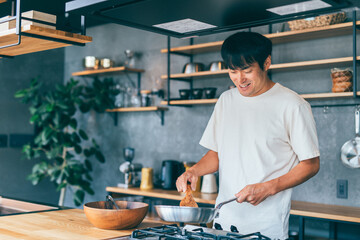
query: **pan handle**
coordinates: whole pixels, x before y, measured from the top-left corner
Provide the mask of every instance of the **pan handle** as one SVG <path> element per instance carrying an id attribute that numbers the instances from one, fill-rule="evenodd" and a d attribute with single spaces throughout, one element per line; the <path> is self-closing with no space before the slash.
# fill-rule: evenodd
<path id="1" fill-rule="evenodd" d="M 221 202 L 222 203 L 220 203 L 214 208 L 219 209 L 223 206 L 223 205 L 231 202 L 236 200 L 237 198 L 236 197 L 231 199 Z"/>
<path id="2" fill-rule="evenodd" d="M 356 110 L 355 115 L 355 130 L 356 136 L 359 136 L 359 114 L 360 114 L 359 110 Z"/>

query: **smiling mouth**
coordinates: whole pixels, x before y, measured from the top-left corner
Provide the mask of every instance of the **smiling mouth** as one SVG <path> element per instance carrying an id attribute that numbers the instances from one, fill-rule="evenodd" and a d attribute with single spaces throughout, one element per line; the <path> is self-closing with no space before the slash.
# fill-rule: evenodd
<path id="1" fill-rule="evenodd" d="M 249 86 L 251 83 L 250 83 L 243 85 L 238 85 L 242 88 L 245 88 Z"/>

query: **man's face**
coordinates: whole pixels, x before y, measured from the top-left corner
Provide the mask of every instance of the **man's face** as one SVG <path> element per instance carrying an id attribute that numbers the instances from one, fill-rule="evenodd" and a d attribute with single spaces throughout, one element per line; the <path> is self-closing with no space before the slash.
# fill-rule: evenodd
<path id="1" fill-rule="evenodd" d="M 267 71 L 270 67 L 271 59 L 269 56 L 264 63 L 264 70 L 260 68 L 259 64 L 256 62 L 246 68 L 242 69 L 229 69 L 229 74 L 230 78 L 237 88 L 241 95 L 248 97 L 253 97 L 261 94 L 265 92 L 271 88 L 271 82 L 267 75 Z"/>

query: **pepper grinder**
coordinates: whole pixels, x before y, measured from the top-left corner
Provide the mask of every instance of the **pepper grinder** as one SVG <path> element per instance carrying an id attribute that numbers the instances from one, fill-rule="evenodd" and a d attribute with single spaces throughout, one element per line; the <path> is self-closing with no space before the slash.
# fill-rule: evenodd
<path id="1" fill-rule="evenodd" d="M 118 186 L 123 188 L 138 187 L 140 184 L 138 173 L 140 172 L 142 168 L 142 164 L 136 163 L 132 163 L 135 154 L 135 150 L 132 148 L 127 147 L 123 149 L 123 153 L 125 160 L 125 162 L 121 164 L 119 168 L 120 172 L 124 173 L 125 178 L 124 179 L 124 183 L 119 183 Z"/>

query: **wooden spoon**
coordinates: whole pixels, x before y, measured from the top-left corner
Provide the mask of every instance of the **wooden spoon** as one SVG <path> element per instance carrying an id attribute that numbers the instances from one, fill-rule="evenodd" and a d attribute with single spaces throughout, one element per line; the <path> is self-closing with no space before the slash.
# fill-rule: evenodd
<path id="1" fill-rule="evenodd" d="M 189 185 L 188 183 L 187 188 L 185 193 L 185 197 L 181 200 L 180 205 L 181 206 L 194 207 L 198 207 L 198 205 L 195 201 L 192 195 L 192 191 L 190 183 Z"/>

